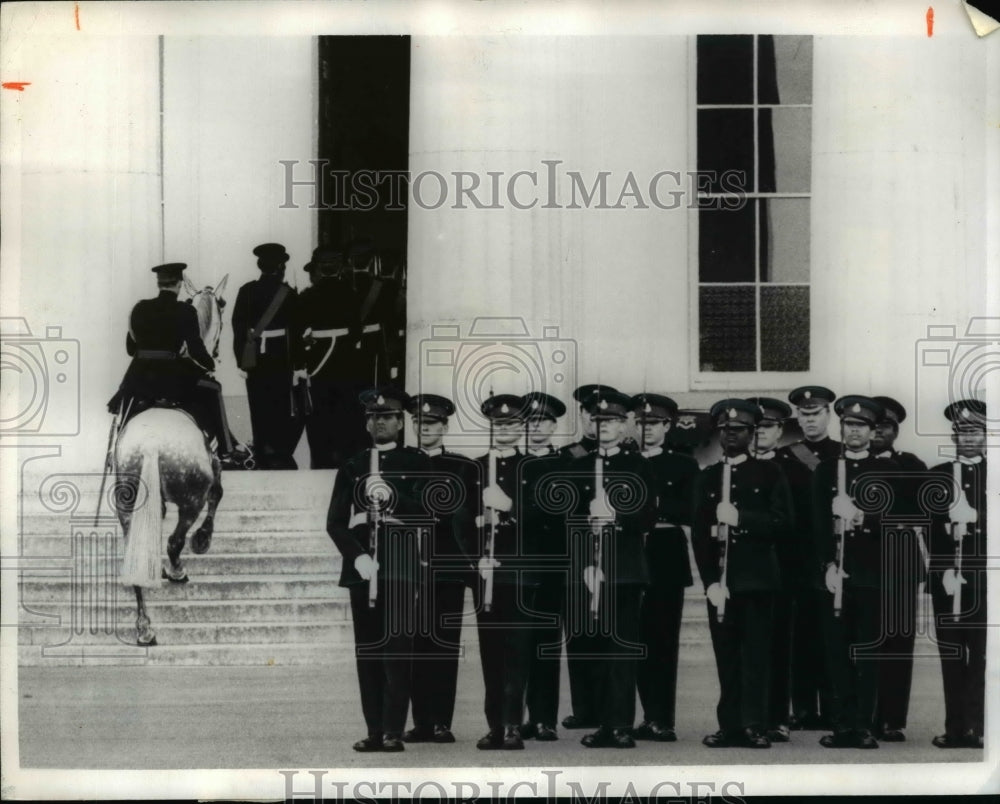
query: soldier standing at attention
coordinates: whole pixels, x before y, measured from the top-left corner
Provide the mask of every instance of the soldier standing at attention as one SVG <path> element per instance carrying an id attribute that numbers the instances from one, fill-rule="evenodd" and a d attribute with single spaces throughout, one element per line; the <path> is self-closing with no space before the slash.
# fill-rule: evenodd
<path id="1" fill-rule="evenodd" d="M 567 729 L 593 728 L 597 726 L 594 704 L 595 693 L 590 684 L 589 655 L 593 653 L 591 638 L 580 629 L 575 629 L 576 634 L 568 628 L 568 614 L 571 605 L 567 599 L 566 608 L 567 616 L 564 621 L 567 661 L 572 713 L 562 720 L 562 726 Z M 591 419 L 587 406 L 591 397 L 601 390 L 614 392 L 614 388 L 597 384 L 584 384 L 574 390 L 573 397 L 578 404 L 578 414 L 581 427 L 581 436 L 579 440 L 561 448 L 559 454 L 564 460 L 573 461 L 585 457 L 597 448 L 596 425 Z M 573 588 L 572 584 L 567 584 L 567 593 Z M 567 471 L 575 471 L 575 467 L 567 467 Z"/>
<path id="2" fill-rule="evenodd" d="M 768 720 L 769 667 L 771 650 L 774 598 L 780 587 L 777 543 L 787 535 L 791 514 L 791 501 L 785 476 L 774 462 L 758 460 L 748 455 L 754 430 L 762 418 L 761 408 L 742 399 L 726 399 L 715 404 L 710 412 L 720 432 L 723 460 L 702 470 L 695 483 L 693 539 L 695 557 L 706 592 L 710 629 L 720 683 L 720 696 L 717 708 L 719 730 L 702 740 L 707 747 L 732 747 L 769 748 L 771 744 L 765 733 Z"/>
<path id="3" fill-rule="evenodd" d="M 340 586 L 349 588 L 361 702 L 369 736 L 352 745 L 358 752 L 403 751 L 402 733 L 405 726 L 409 696 L 419 563 L 417 532 L 427 519 L 422 500 L 424 484 L 431 470 L 429 458 L 415 448 L 397 446 L 408 396 L 402 391 L 388 387 L 366 391 L 361 398 L 373 444 L 352 458 L 337 472 L 326 527 L 342 557 Z"/>
<path id="4" fill-rule="evenodd" d="M 911 521 L 923 517 L 917 499 L 927 468 L 923 461 L 911 453 L 896 450 L 894 445 L 899 433 L 899 424 L 906 419 L 906 410 L 896 399 L 877 395 L 874 400 L 883 406 L 885 416 L 876 424 L 870 449 L 876 458 L 894 460 L 902 472 L 913 475 L 913 479 L 894 478 L 892 484 L 895 488 L 892 516 L 903 518 L 903 526 L 890 532 L 894 543 L 886 555 L 890 562 L 884 572 L 884 594 L 886 617 L 883 621 L 877 709 L 872 729 L 880 742 L 904 742 L 912 679 L 913 655 L 917 624 L 918 587 L 926 578 L 922 538 Z"/>
<path id="5" fill-rule="evenodd" d="M 357 404 L 358 384 L 352 375 L 356 358 L 356 343 L 351 334 L 356 314 L 357 301 L 350 282 L 344 275 L 344 258 L 341 250 L 330 247 L 319 247 L 314 251 L 312 260 L 305 268 L 314 283 L 300 294 L 297 310 L 297 329 L 302 335 L 302 351 L 299 363 L 308 372 L 313 410 L 306 420 L 306 428 L 310 451 L 310 464 L 313 469 L 339 468 L 347 458 L 363 449 L 368 439 L 363 412 Z"/>
<path id="6" fill-rule="evenodd" d="M 597 450 L 569 465 L 581 489 L 574 519 L 587 524 L 573 529 L 570 540 L 571 567 L 568 618 L 571 634 L 589 633 L 593 656 L 586 666 L 594 696 L 594 712 L 599 729 L 582 737 L 581 743 L 588 748 L 635 748 L 632 732 L 635 720 L 636 670 L 644 648 L 640 641 L 640 615 L 642 592 L 650 580 L 643 545 L 656 514 L 655 482 L 648 462 L 636 452 L 624 452 L 621 447 L 631 397 L 603 388 L 589 397 L 587 408 L 592 421 L 596 422 Z"/>
<path id="7" fill-rule="evenodd" d="M 476 518 L 481 488 L 478 464 L 464 457 L 444 450 L 443 439 L 448 430 L 448 420 L 455 410 L 452 402 L 443 396 L 425 394 L 412 397 L 407 407 L 421 452 L 428 457 L 433 473 L 428 479 L 427 489 L 434 525 L 433 531 L 423 533 L 421 544 L 421 568 L 418 630 L 414 640 L 411 699 L 414 727 L 403 735 L 404 742 L 454 743 L 451 729 L 455 703 L 461 630 L 466 587 L 478 577 L 475 567 L 478 556 Z"/>
<path id="8" fill-rule="evenodd" d="M 930 585 L 935 615 L 937 642 L 940 650 L 945 702 L 945 732 L 933 738 L 933 744 L 941 749 L 960 748 L 983 749 L 987 627 L 987 525 L 986 404 L 980 400 L 968 399 L 952 403 L 943 411 L 952 428 L 952 439 L 956 446 L 956 461 L 934 466 L 932 473 L 943 477 L 951 489 L 949 509 L 934 518 L 931 535 L 932 567 Z"/>
<path id="9" fill-rule="evenodd" d="M 841 421 L 844 457 L 824 460 L 814 474 L 815 543 L 828 592 L 823 631 L 828 670 L 833 690 L 833 733 L 822 737 L 819 743 L 828 748 L 879 748 L 872 731 L 878 688 L 878 646 L 864 651 L 862 646 L 877 646 L 882 632 L 881 602 L 883 573 L 883 513 L 862 511 L 858 502 L 865 498 L 865 484 L 886 485 L 879 475 L 899 469 L 894 460 L 874 458 L 869 449 L 875 425 L 885 414 L 881 404 L 866 396 L 850 395 L 837 400 L 834 407 Z"/>
<path id="10" fill-rule="evenodd" d="M 813 730 L 829 728 L 830 686 L 826 668 L 826 660 L 821 642 L 817 637 L 821 630 L 828 595 L 823 580 L 814 573 L 795 584 L 795 606 L 792 647 L 792 715 L 789 725 L 792 730 Z M 802 386 L 790 392 L 787 398 L 795 408 L 797 421 L 803 434 L 802 440 L 778 449 L 777 456 L 783 461 L 796 460 L 813 473 L 823 459 L 836 459 L 840 454 L 840 443 L 830 437 L 828 432 L 831 416 L 830 406 L 837 397 L 833 390 L 820 386 Z M 809 516 L 809 542 L 813 528 L 811 480 L 807 490 L 797 478 L 786 472 L 792 486 L 797 523 Z"/>
<path id="11" fill-rule="evenodd" d="M 535 575 L 539 582 L 535 597 L 535 612 L 544 620 L 532 629 L 526 696 L 528 719 L 520 728 L 522 738 L 549 742 L 558 739 L 556 728 L 558 712 L 566 579 L 569 569 L 565 517 L 556 515 L 544 502 L 548 481 L 558 477 L 564 461 L 550 444 L 558 419 L 566 413 L 566 406 L 553 396 L 540 392 L 532 392 L 521 398 L 521 409 L 526 421 L 528 456 L 521 465 L 521 488 L 523 516 L 522 530 L 531 530 L 530 542 L 535 545 L 534 555 L 538 563 Z"/>
<path id="12" fill-rule="evenodd" d="M 234 351 L 241 373 L 245 376 L 256 460 L 259 468 L 276 469 L 297 469 L 292 453 L 301 430 L 293 420 L 291 402 L 294 363 L 300 353 L 299 335 L 295 328 L 296 291 L 282 281 L 289 256 L 282 245 L 274 243 L 258 245 L 253 251 L 261 274 L 259 279 L 244 284 L 239 290 L 233 309 Z"/>
<path id="13" fill-rule="evenodd" d="M 650 583 L 643 597 L 641 613 L 641 640 L 646 647 L 646 656 L 639 661 L 637 680 L 639 696 L 643 707 L 643 722 L 635 729 L 634 738 L 665 742 L 675 742 L 675 712 L 679 643 L 685 589 L 693 584 L 685 528 L 691 525 L 693 482 L 700 468 L 693 458 L 665 447 L 665 438 L 678 412 L 678 405 L 667 396 L 643 393 L 632 397 L 630 404 L 640 436 L 640 447 L 652 470 L 657 504 L 656 521 L 646 541 L 645 552 L 650 574 Z"/>
<path id="14" fill-rule="evenodd" d="M 489 397 L 481 406 L 482 414 L 491 422 L 491 449 L 477 460 L 485 485 L 481 497 L 483 514 L 477 517 L 481 542 L 479 566 L 481 579 L 473 588 L 485 691 L 484 709 L 489 731 L 476 743 L 479 750 L 516 750 L 525 748 L 519 729 L 523 719 L 525 688 L 532 640 L 531 621 L 537 579 L 533 575 L 533 532 L 523 528 L 518 489 L 520 466 L 525 457 L 515 446 L 522 436 L 521 397 L 503 394 Z"/>

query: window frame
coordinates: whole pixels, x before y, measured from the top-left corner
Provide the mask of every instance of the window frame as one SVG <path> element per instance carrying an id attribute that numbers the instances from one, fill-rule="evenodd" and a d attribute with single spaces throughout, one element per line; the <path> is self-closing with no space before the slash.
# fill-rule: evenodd
<path id="1" fill-rule="evenodd" d="M 807 198 L 809 202 L 809 282 L 760 282 L 760 234 L 759 205 L 755 205 L 755 282 L 701 282 L 699 254 L 700 213 L 697 194 L 689 200 L 688 233 L 689 306 L 691 333 L 689 340 L 689 385 L 694 391 L 759 390 L 790 387 L 811 383 L 816 369 L 814 363 L 816 335 L 815 328 L 815 284 L 813 275 L 814 259 L 813 177 L 814 133 L 810 113 L 810 173 L 809 192 L 747 193 L 746 203 L 751 203 L 759 199 Z M 761 288 L 765 286 L 809 287 L 809 368 L 802 371 L 705 371 L 701 369 L 700 352 L 701 339 L 700 288 L 704 286 L 728 287 L 749 286 L 755 288 L 756 364 L 761 365 Z M 813 91 L 810 104 L 758 104 L 758 34 L 754 33 L 753 55 L 753 104 L 698 104 L 697 35 L 688 36 L 688 162 L 693 172 L 698 170 L 698 127 L 699 111 L 703 108 L 744 108 L 753 110 L 754 141 L 754 172 L 756 178 L 759 168 L 758 111 L 763 108 L 815 108 L 815 81 L 811 82 Z M 815 78 L 815 53 L 810 67 Z"/>

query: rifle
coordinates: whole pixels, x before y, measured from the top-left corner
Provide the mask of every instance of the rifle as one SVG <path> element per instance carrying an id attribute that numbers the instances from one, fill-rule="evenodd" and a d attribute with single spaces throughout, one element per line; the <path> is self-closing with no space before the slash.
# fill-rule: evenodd
<path id="1" fill-rule="evenodd" d="M 955 522 L 951 522 L 949 528 L 954 544 L 954 568 L 959 582 L 952 601 L 952 617 L 956 623 L 959 619 L 962 608 L 961 594 L 962 544 L 966 527 Z M 963 492 L 962 487 L 962 472 L 961 463 L 957 458 L 953 465 L 953 481 L 957 500 L 962 499 Z"/>
<path id="2" fill-rule="evenodd" d="M 383 517 L 378 502 L 371 498 L 368 503 L 368 518 L 369 522 L 372 557 L 377 564 L 369 581 L 369 608 L 374 608 L 377 600 L 377 581 L 378 539 Z M 369 477 L 380 481 L 378 450 L 374 445 L 371 449 Z"/>
<path id="3" fill-rule="evenodd" d="M 313 412 L 313 404 L 311 396 L 311 380 L 308 377 L 304 378 L 300 378 L 290 391 L 290 398 L 291 414 L 292 418 L 304 417 L 309 417 Z"/>
<path id="4" fill-rule="evenodd" d="M 715 527 L 715 536 L 720 542 L 720 553 L 719 558 L 721 574 L 719 583 L 723 594 L 720 604 L 717 608 L 717 622 L 721 624 L 724 620 L 726 603 L 728 559 L 730 529 L 728 524 L 717 523 Z M 727 457 L 723 457 L 721 488 L 721 503 L 731 503 L 731 496 L 730 491 L 732 466 Z"/>
<path id="5" fill-rule="evenodd" d="M 838 569 L 835 586 L 833 606 L 833 617 L 840 617 L 843 597 L 843 579 L 847 526 L 845 521 L 837 515 L 834 519 L 835 549 L 835 562 Z M 843 496 L 847 493 L 845 448 L 842 435 L 841 442 L 841 453 L 837 465 L 837 496 Z"/>
<path id="6" fill-rule="evenodd" d="M 608 525 L 607 520 L 599 520 L 593 535 L 596 541 L 594 549 L 594 587 L 592 593 L 590 609 L 591 613 L 595 619 L 598 617 L 602 582 L 600 574 L 603 561 L 603 553 L 605 530 Z M 599 449 L 595 456 L 594 485 L 594 501 L 603 500 L 604 492 L 603 461 Z"/>
<path id="7" fill-rule="evenodd" d="M 494 573 L 492 563 L 494 556 L 496 533 L 496 526 L 497 510 L 488 508 L 487 514 L 489 518 L 487 543 L 485 552 L 490 564 L 486 569 L 484 579 L 484 612 L 490 612 L 492 607 L 494 579 Z M 497 455 L 493 443 L 493 427 L 491 418 L 490 448 L 488 454 L 488 471 L 487 486 L 495 485 L 497 475 L 496 468 Z"/>

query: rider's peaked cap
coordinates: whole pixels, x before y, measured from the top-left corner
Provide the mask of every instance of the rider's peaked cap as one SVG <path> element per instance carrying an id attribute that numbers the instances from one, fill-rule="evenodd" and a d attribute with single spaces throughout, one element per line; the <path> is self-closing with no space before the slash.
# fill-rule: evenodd
<path id="1" fill-rule="evenodd" d="M 290 258 L 283 245 L 276 243 L 267 243 L 256 246 L 253 250 L 253 254 L 258 258 L 258 263 L 259 267 L 263 265 L 271 266 L 286 263 Z"/>
<path id="2" fill-rule="evenodd" d="M 538 418 L 556 420 L 566 413 L 566 405 L 560 400 L 543 392 L 533 391 L 521 397 L 522 415 L 525 419 L 534 419 Z"/>
<path id="3" fill-rule="evenodd" d="M 416 418 L 445 422 L 455 411 L 454 404 L 445 397 L 433 394 L 419 394 L 410 398 L 407 411 Z"/>
<path id="4" fill-rule="evenodd" d="M 409 395 L 404 391 L 393 386 L 384 386 L 367 390 L 360 394 L 359 398 L 367 414 L 386 413 L 402 413 L 407 407 L 410 401 Z"/>
<path id="5" fill-rule="evenodd" d="M 151 269 L 153 273 L 157 274 L 158 280 L 167 281 L 181 281 L 183 277 L 183 271 L 186 269 L 187 265 L 183 263 L 169 263 L 156 266 Z"/>

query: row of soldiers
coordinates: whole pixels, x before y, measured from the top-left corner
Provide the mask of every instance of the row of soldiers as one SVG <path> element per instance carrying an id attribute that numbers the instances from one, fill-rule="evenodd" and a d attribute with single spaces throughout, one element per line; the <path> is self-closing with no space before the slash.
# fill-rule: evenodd
<path id="1" fill-rule="evenodd" d="M 364 419 L 356 399 L 365 388 L 395 379 L 401 369 L 405 323 L 405 272 L 401 260 L 379 253 L 368 238 L 358 238 L 342 247 L 318 247 L 304 268 L 312 284 L 300 293 L 283 281 L 289 255 L 281 243 L 264 243 L 253 250 L 261 276 L 243 285 L 237 294 L 232 315 L 234 357 L 246 382 L 256 464 L 259 468 L 295 469 L 293 453 L 305 428 L 310 449 L 311 469 L 335 468 L 367 444 Z"/>
<path id="2" fill-rule="evenodd" d="M 453 402 L 435 394 L 410 397 L 394 387 L 372 388 L 360 397 L 373 445 L 348 460 L 336 477 L 326 528 L 344 559 L 340 583 L 350 591 L 361 702 L 369 735 L 352 746 L 359 751 L 403 751 L 406 742 L 450 743 L 465 592 L 471 586 L 484 682 L 487 732 L 476 745 L 483 750 L 524 748 L 525 740 L 557 740 L 560 661 L 565 646 L 573 711 L 561 726 L 592 729 L 580 741 L 587 747 L 633 748 L 636 739 L 674 742 L 679 643 L 685 588 L 693 585 L 687 533 L 702 582 L 719 677 L 718 730 L 703 739 L 708 747 L 768 747 L 798 729 L 830 729 L 819 741 L 828 748 L 877 748 L 880 740 L 905 740 L 919 582 L 926 580 L 933 601 L 944 680 L 946 731 L 932 740 L 940 748 L 982 748 L 985 674 L 985 404 L 967 399 L 947 406 L 957 458 L 928 471 L 918 459 L 893 447 L 906 409 L 890 397 L 843 396 L 814 385 L 790 393 L 804 439 L 779 447 L 792 407 L 771 398 L 723 399 L 710 410 L 723 450 L 723 459 L 701 470 L 693 457 L 668 449 L 664 438 L 679 410 L 670 397 L 645 393 L 630 397 L 604 385 L 576 389 L 584 431 L 582 439 L 557 451 L 550 441 L 566 405 L 545 393 L 489 396 L 480 409 L 489 426 L 490 450 L 474 461 L 443 449 Z M 405 411 L 411 414 L 418 447 L 399 446 Z M 831 407 L 840 419 L 842 440 L 827 436 Z M 638 427 L 638 443 L 625 438 L 630 414 Z M 636 691 L 644 714 L 636 727 Z M 411 702 L 413 727 L 404 731 Z"/>

